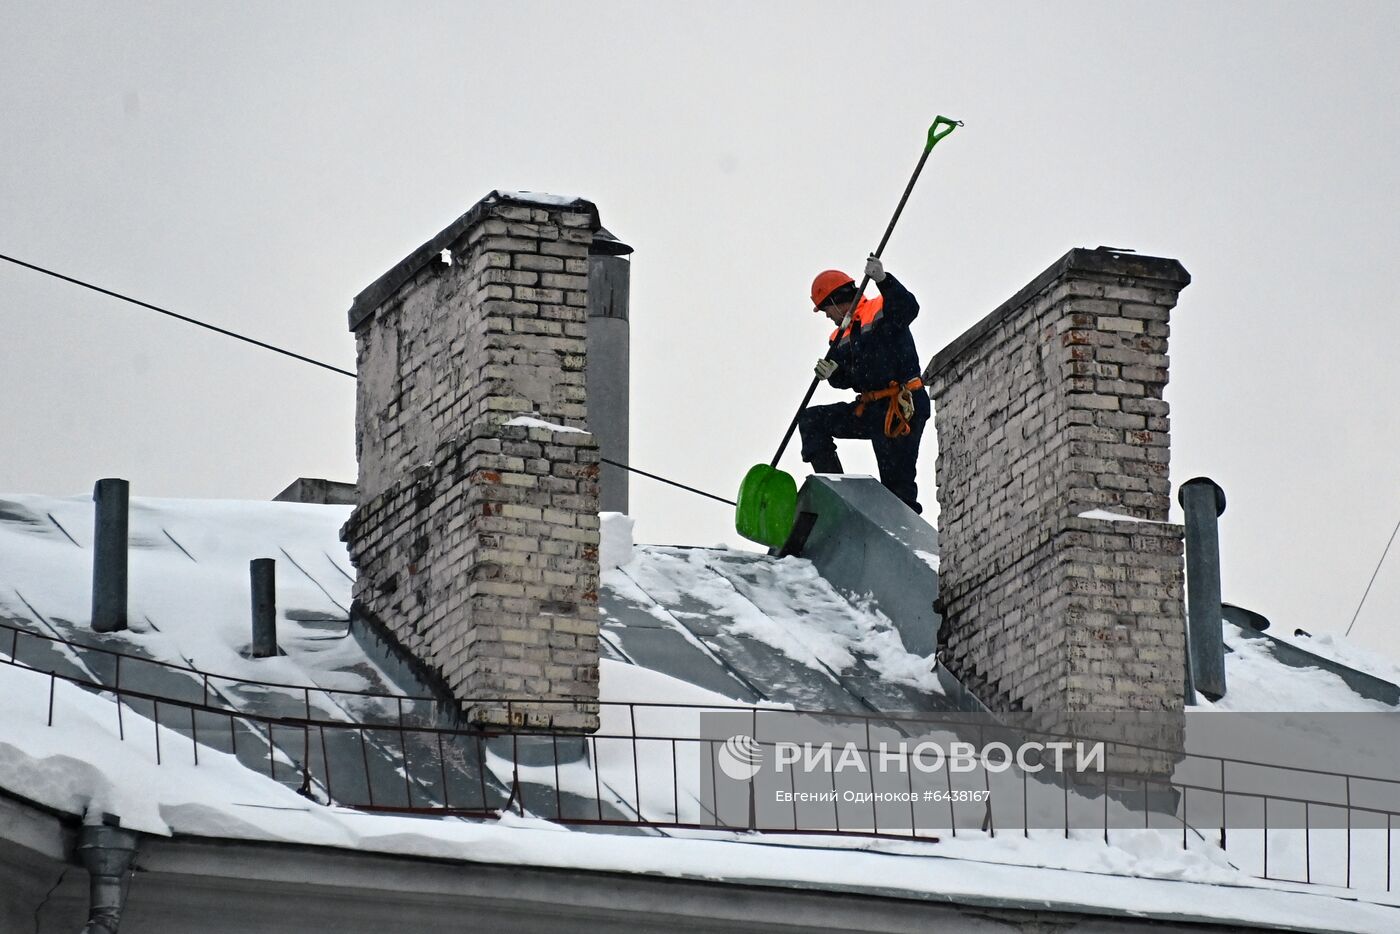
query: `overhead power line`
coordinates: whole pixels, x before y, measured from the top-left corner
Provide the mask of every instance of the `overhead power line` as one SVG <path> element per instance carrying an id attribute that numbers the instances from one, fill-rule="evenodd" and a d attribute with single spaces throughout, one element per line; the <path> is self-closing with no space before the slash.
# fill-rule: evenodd
<path id="1" fill-rule="evenodd" d="M 0 259 L 52 277 L 209 330 L 340 374 L 355 378 L 355 373 L 294 352 L 193 318 L 46 268 L 0 253 Z M 599 458 L 602 462 L 731 506 L 737 505 L 733 501 L 607 458 Z"/>
<path id="2" fill-rule="evenodd" d="M 599 457 L 603 463 L 629 471 L 682 489 L 732 506 L 736 505 L 735 501 L 728 500 L 716 495 L 668 479 L 631 466 L 614 461 L 607 458 Z"/>
<path id="3" fill-rule="evenodd" d="M 1352 618 L 1343 637 L 1349 636 L 1367 597 L 1382 565 L 1397 535 L 1400 531 L 1400 521 L 1398 521 L 1385 547 Z"/>
<path id="4" fill-rule="evenodd" d="M 337 373 L 353 377 L 355 373 L 303 355 L 217 326 L 140 300 L 46 268 L 0 253 L 0 259 L 120 300 L 215 332 Z"/>

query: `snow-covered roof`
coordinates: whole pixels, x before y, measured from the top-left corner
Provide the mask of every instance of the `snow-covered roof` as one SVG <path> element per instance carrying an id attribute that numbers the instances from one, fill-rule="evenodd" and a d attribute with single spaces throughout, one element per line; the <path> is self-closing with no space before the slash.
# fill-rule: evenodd
<path id="1" fill-rule="evenodd" d="M 934 842 L 829 836 L 807 837 L 674 828 L 627 835 L 581 832 L 529 815 L 554 811 L 526 806 L 552 792 L 627 809 L 629 790 L 660 766 L 597 742 L 588 761 L 531 770 L 488 752 L 480 800 L 499 809 L 499 818 L 424 820 L 342 806 L 334 786 L 305 785 L 297 761 L 318 756 L 310 729 L 271 734 L 274 719 L 423 724 L 433 718 L 432 699 L 406 699 L 394 672 L 347 631 L 352 572 L 337 534 L 349 508 L 272 503 L 132 499 L 129 631 L 102 636 L 87 630 L 93 506 L 87 497 L 0 496 L 0 657 L 0 693 L 0 790 L 66 814 L 119 814 L 125 827 L 154 834 L 285 842 L 512 865 L 579 868 L 782 886 L 1308 930 L 1391 931 L 1398 917 L 1383 889 L 1347 892 L 1255 878 L 1250 866 L 1196 835 L 1183 850 L 1180 830 L 1114 830 L 1107 844 L 1099 831 L 1001 833 L 966 828 Z M 605 521 L 601 683 L 605 734 L 646 733 L 687 714 L 676 706 L 628 711 L 622 702 L 861 711 L 884 709 L 939 711 L 958 707 L 957 686 L 931 659 L 911 656 L 878 610 L 834 591 L 806 561 L 730 550 L 632 546 L 626 520 Z M 248 560 L 278 558 L 279 658 L 248 658 Z M 1270 688 L 1286 675 L 1265 650 L 1230 636 L 1231 709 L 1273 709 L 1280 698 Z M 1287 670 L 1294 709 L 1376 710 L 1332 675 Z M 370 773 L 408 783 L 409 746 L 371 740 L 356 748 Z M 225 742 L 206 709 L 242 711 L 253 728 Z M 1327 646 L 1354 666 L 1386 673 L 1385 662 L 1338 645 Z M 513 810 L 499 807 L 516 771 L 527 789 Z M 114 684 L 136 693 L 122 703 L 79 682 Z M 125 654 L 119 671 L 112 655 L 71 647 L 59 639 Z M 1314 881 L 1338 882 L 1337 872 L 1315 865 Z M 254 739 L 264 724 L 273 742 Z"/>

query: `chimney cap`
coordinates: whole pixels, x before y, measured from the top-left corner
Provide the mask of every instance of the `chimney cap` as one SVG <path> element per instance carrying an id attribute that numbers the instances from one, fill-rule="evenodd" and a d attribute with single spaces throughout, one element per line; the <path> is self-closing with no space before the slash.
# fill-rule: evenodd
<path id="1" fill-rule="evenodd" d="M 580 197 L 555 195 L 545 193 L 493 190 L 450 224 L 392 267 L 356 296 L 348 313 L 349 329 L 354 331 L 374 314 L 375 310 L 421 269 L 437 259 L 443 250 L 451 245 L 493 208 L 499 205 L 513 205 L 560 210 L 564 209 L 589 215 L 591 230 L 598 231 L 601 227 L 598 211 L 593 203 Z"/>
<path id="2" fill-rule="evenodd" d="M 1056 281 L 1071 274 L 1084 277 L 1134 278 L 1142 284 L 1178 291 L 1191 282 L 1191 276 L 1177 259 L 1149 256 L 1122 249 L 1100 246 L 1095 249 L 1075 248 L 1070 250 L 1009 299 L 935 354 L 923 373 L 922 378 L 926 385 L 1007 318 L 1018 313 L 1027 301 Z"/>
<path id="3" fill-rule="evenodd" d="M 1187 487 L 1204 487 L 1213 489 L 1217 516 L 1222 515 L 1226 508 L 1226 497 L 1222 488 L 1210 478 L 1201 476 L 1191 479 L 1182 484 L 1178 490 L 1178 502 L 1184 509 L 1185 505 L 1185 493 Z"/>
<path id="4" fill-rule="evenodd" d="M 634 252 L 632 247 L 622 242 L 604 227 L 600 226 L 595 229 L 593 238 L 589 250 L 589 255 L 625 256 Z"/>

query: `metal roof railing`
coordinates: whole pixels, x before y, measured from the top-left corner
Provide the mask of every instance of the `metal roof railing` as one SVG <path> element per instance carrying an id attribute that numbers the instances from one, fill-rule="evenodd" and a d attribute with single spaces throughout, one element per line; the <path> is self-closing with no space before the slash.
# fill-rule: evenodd
<path id="1" fill-rule="evenodd" d="M 314 801 L 372 812 L 489 818 L 509 810 L 576 827 L 629 827 L 653 832 L 708 831 L 873 837 L 928 842 L 974 830 L 994 837 L 1011 826 L 1030 837 L 1033 795 L 1044 805 L 1047 792 L 1060 796 L 1057 832 L 1100 831 L 1105 842 L 1138 819 L 1142 829 L 1179 831 L 1183 849 L 1194 839 L 1219 844 L 1232 859 L 1247 857 L 1263 879 L 1319 883 L 1319 867 L 1341 860 L 1340 886 L 1353 887 L 1358 866 L 1374 877 L 1369 887 L 1392 889 L 1392 832 L 1400 811 L 1357 799 L 1358 787 L 1374 782 L 1400 791 L 1400 779 L 1286 766 L 1223 756 L 1190 756 L 1214 764 L 1218 779 L 1208 784 L 1125 770 L 1061 777 L 1047 782 L 1022 769 L 1005 779 L 984 768 L 969 779 L 921 777 L 911 760 L 895 771 L 905 782 L 896 808 L 882 807 L 880 796 L 897 792 L 877 785 L 872 768 L 856 785 L 832 771 L 821 808 L 798 804 L 796 771 L 789 771 L 794 801 L 785 816 L 755 805 L 752 782 L 747 807 L 727 814 L 713 795 L 716 755 L 722 741 L 678 728 L 697 713 L 744 713 L 760 748 L 776 749 L 776 740 L 759 738 L 762 721 L 775 717 L 813 717 L 865 728 L 856 755 L 868 762 L 890 753 L 873 742 L 872 729 L 904 731 L 966 727 L 986 730 L 987 723 L 910 715 L 853 714 L 723 705 L 600 702 L 605 729 L 590 735 L 546 730 L 458 728 L 410 722 L 402 704 L 414 698 L 368 694 L 396 702 L 395 715 L 379 721 L 327 718 L 312 703 L 315 686 L 276 684 L 302 692 L 302 707 L 296 715 L 275 715 L 145 691 L 34 667 L 18 660 L 16 649 L 25 637 L 70 643 L 11 629 L 9 665 L 49 676 L 48 725 L 55 726 L 55 685 L 62 681 L 114 699 L 117 735 L 126 742 L 141 719 L 149 721 L 152 753 L 157 764 L 185 754 L 198 766 L 202 750 L 229 754 Z M 1323 778 L 1337 786 L 1333 797 L 1270 792 L 1241 784 L 1238 772 L 1261 769 Z M 1244 807 L 1262 808 L 1262 818 L 1243 828 L 1224 819 Z M 1150 757 L 1172 752 L 1164 747 L 1103 740 Z M 1144 807 L 1126 817 L 1121 804 L 1139 794 Z M 1150 804 L 1160 794 L 1176 804 L 1170 814 Z M 512 720 L 514 704 L 540 705 L 539 700 L 501 700 Z M 639 729 L 639 718 L 669 724 L 662 730 Z M 1302 821 L 1280 818 L 1280 810 L 1300 808 Z M 1093 739 L 1048 731 L 1041 738 Z M 171 747 L 172 731 L 185 744 L 183 752 Z M 1279 861 L 1293 858 L 1291 871 Z"/>

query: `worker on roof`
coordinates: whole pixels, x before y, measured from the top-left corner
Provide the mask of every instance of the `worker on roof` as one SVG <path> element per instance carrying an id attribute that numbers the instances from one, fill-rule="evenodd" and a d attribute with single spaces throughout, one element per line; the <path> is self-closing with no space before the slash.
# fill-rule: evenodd
<path id="1" fill-rule="evenodd" d="M 882 484 L 917 513 L 923 511 L 917 500 L 917 456 L 922 432 L 932 410 L 929 398 L 922 388 L 919 359 L 910 327 L 920 308 L 914 296 L 885 270 L 880 259 L 871 254 L 864 272 L 882 293 L 872 300 L 858 295 L 853 277 L 837 270 L 825 270 L 812 281 L 811 297 L 815 311 L 825 314 L 838 328 L 831 333 L 832 350 L 814 367 L 817 376 L 836 388 L 853 389 L 859 394 L 854 401 L 806 408 L 798 417 L 803 459 L 818 473 L 843 473 L 834 440 L 838 438 L 871 440 Z M 845 317 L 858 297 L 848 328 L 840 328 Z"/>

